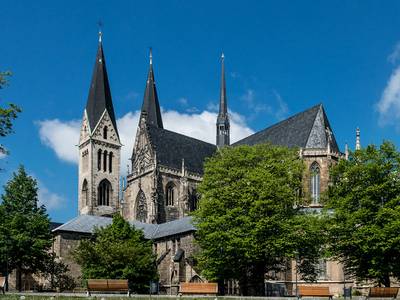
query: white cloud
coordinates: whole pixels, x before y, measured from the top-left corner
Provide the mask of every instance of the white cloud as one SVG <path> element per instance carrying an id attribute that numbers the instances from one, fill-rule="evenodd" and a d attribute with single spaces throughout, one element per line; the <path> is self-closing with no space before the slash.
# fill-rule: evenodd
<path id="1" fill-rule="evenodd" d="M 388 57 L 388 61 L 393 64 L 394 64 L 399 60 L 400 56 L 400 42 L 398 42 L 395 46 L 392 52 Z"/>
<path id="2" fill-rule="evenodd" d="M 126 114 L 121 118 L 117 120 L 118 131 L 120 136 L 121 142 L 123 146 L 121 150 L 121 170 L 124 175 L 126 171 L 128 163 L 130 166 L 129 159 L 131 158 L 133 146 L 136 134 L 136 130 L 139 122 L 140 115 L 140 111 L 133 112 L 135 113 L 130 112 Z"/>
<path id="3" fill-rule="evenodd" d="M 241 97 L 242 100 L 246 102 L 249 108 L 256 114 L 265 111 L 269 113 L 273 112 L 272 111 L 272 108 L 264 103 L 260 102 L 257 101 L 255 93 L 253 89 L 248 89 Z"/>
<path id="4" fill-rule="evenodd" d="M 45 205 L 46 209 L 49 210 L 58 210 L 64 207 L 65 207 L 66 202 L 65 198 L 59 195 L 48 190 L 49 189 L 45 186 L 39 181 L 38 182 L 38 187 L 39 185 L 38 194 L 38 204 L 41 205 Z"/>
<path id="5" fill-rule="evenodd" d="M 77 146 L 79 139 L 79 130 L 81 125 L 81 121 L 75 120 L 64 122 L 57 119 L 52 120 L 38 121 L 39 129 L 39 133 L 42 143 L 54 150 L 58 158 L 68 162 L 77 163 Z"/>
<path id="6" fill-rule="evenodd" d="M 278 108 L 275 113 L 275 116 L 279 121 L 284 119 L 287 116 L 288 112 L 288 106 L 286 102 L 284 102 L 281 96 L 278 92 L 274 91 L 273 92 L 278 102 Z"/>
<path id="7" fill-rule="evenodd" d="M 178 99 L 178 102 L 183 106 L 187 106 L 188 104 L 188 99 L 184 97 L 182 97 Z"/>
<path id="8" fill-rule="evenodd" d="M 60 159 L 69 162 L 78 164 L 78 148 L 75 146 L 78 142 L 81 122 L 76 120 L 68 121 L 61 121 L 57 119 L 36 122 L 39 126 L 39 133 L 42 143 L 51 148 Z M 166 129 L 186 135 L 214 144 L 215 142 L 215 134 L 217 113 L 207 110 L 200 113 L 182 113 L 172 110 L 162 112 L 163 122 Z M 139 111 L 126 113 L 122 118 L 117 120 L 117 123 L 121 141 L 123 145 L 121 156 L 121 170 L 125 173 L 126 167 L 131 156 L 140 115 Z M 253 130 L 247 126 L 245 118 L 241 115 L 234 112 L 230 112 L 231 120 L 231 141 L 234 142 L 253 133 Z"/>
<path id="9" fill-rule="evenodd" d="M 379 115 L 379 123 L 381 126 L 397 124 L 400 117 L 400 66 L 393 71 L 389 80 L 382 94 L 380 99 L 377 104 L 377 108 Z"/>

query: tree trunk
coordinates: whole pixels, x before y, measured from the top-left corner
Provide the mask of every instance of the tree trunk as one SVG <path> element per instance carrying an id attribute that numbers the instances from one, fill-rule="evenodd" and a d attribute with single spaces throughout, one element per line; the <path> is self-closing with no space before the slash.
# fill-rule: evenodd
<path id="1" fill-rule="evenodd" d="M 385 287 L 390 287 L 390 277 L 388 273 L 384 274 L 384 275 L 382 279 L 382 283 L 383 283 Z"/>
<path id="2" fill-rule="evenodd" d="M 239 280 L 239 291 L 241 296 L 247 296 L 248 294 L 248 285 L 247 274 L 245 273 Z"/>
<path id="3" fill-rule="evenodd" d="M 253 296 L 265 296 L 265 267 L 264 263 L 256 263 L 252 268 L 250 279 L 251 286 L 250 289 L 251 289 L 250 294 Z"/>
<path id="4" fill-rule="evenodd" d="M 16 269 L 16 288 L 20 293 L 22 290 L 22 272 L 21 267 L 18 266 Z"/>

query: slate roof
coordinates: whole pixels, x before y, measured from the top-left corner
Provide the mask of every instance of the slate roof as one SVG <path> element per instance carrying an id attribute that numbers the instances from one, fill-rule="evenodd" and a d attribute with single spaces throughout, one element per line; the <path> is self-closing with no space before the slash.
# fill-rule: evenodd
<path id="1" fill-rule="evenodd" d="M 184 218 L 177 220 L 160 224 L 151 224 L 135 221 L 131 221 L 130 224 L 143 231 L 146 239 L 158 239 L 170 236 L 194 231 L 196 230 L 192 223 L 192 217 L 184 217 Z M 112 218 L 88 215 L 81 215 L 52 230 L 52 232 L 73 232 L 83 234 L 92 234 L 95 228 L 106 227 L 112 223 Z"/>
<path id="2" fill-rule="evenodd" d="M 330 144 L 332 152 L 339 152 L 338 146 L 322 104 L 319 104 L 267 128 L 243 139 L 233 144 L 234 146 L 239 145 L 252 145 L 269 142 L 276 145 L 280 145 L 290 147 L 300 147 L 306 149 L 326 149 L 328 141 L 328 132 L 331 132 L 331 140 Z"/>
<path id="3" fill-rule="evenodd" d="M 142 106 L 141 113 L 146 115 L 146 121 L 147 123 L 160 128 L 163 128 L 163 124 L 160 109 L 158 97 L 155 83 L 152 62 L 152 55 L 150 51 L 150 63 L 148 75 L 143 102 Z"/>
<path id="4" fill-rule="evenodd" d="M 50 230 L 52 230 L 62 225 L 63 225 L 63 223 L 57 222 L 50 222 Z"/>
<path id="5" fill-rule="evenodd" d="M 86 112 L 88 117 L 89 123 L 91 130 L 94 130 L 95 126 L 96 126 L 105 110 L 107 110 L 109 114 L 117 134 L 118 135 L 114 110 L 112 100 L 108 77 L 106 68 L 106 64 L 101 40 L 99 41 L 95 64 L 94 66 L 92 78 L 86 108 Z"/>
<path id="6" fill-rule="evenodd" d="M 180 170 L 182 166 L 182 159 L 184 159 L 185 166 L 188 170 L 199 174 L 203 174 L 203 165 L 206 158 L 212 156 L 218 148 L 215 145 L 190 137 L 174 132 L 154 126 L 148 125 L 148 131 L 151 143 L 157 154 L 157 161 L 162 165 Z"/>

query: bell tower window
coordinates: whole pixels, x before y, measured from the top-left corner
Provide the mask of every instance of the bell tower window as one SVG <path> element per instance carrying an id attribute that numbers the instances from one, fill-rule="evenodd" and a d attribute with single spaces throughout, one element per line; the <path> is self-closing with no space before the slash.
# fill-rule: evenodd
<path id="1" fill-rule="evenodd" d="M 98 205 L 101 206 L 109 206 L 111 196 L 110 196 L 112 191 L 111 184 L 107 179 L 105 179 L 101 181 L 98 187 Z"/>
<path id="2" fill-rule="evenodd" d="M 108 127 L 106 126 L 104 126 L 103 131 L 103 138 L 106 139 L 107 139 L 108 131 Z"/>
<path id="3" fill-rule="evenodd" d="M 84 179 L 82 186 L 82 191 L 81 196 L 82 194 L 82 203 L 85 207 L 85 205 L 89 205 L 88 200 L 88 184 L 86 179 Z"/>
<path id="4" fill-rule="evenodd" d="M 101 165 L 102 151 L 103 150 L 99 149 L 97 155 L 97 163 L 98 169 L 100 172 L 101 168 Z"/>
<path id="5" fill-rule="evenodd" d="M 106 172 L 107 168 L 107 160 L 108 152 L 105 150 L 103 153 L 103 171 Z"/>
<path id="6" fill-rule="evenodd" d="M 112 168 L 113 156 L 113 152 L 110 152 L 109 155 L 109 173 L 112 173 Z"/>

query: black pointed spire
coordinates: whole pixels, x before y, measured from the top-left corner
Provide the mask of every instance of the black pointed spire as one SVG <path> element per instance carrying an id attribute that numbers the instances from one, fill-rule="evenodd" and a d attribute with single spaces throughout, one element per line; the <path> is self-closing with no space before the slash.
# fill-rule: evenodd
<path id="1" fill-rule="evenodd" d="M 141 113 L 143 118 L 145 118 L 147 123 L 155 126 L 159 128 L 163 128 L 163 124 L 160 109 L 154 77 L 153 67 L 152 60 L 152 50 L 150 47 L 149 60 L 149 69 L 143 101 Z"/>
<path id="2" fill-rule="evenodd" d="M 110 89 L 106 67 L 105 59 L 103 51 L 102 42 L 102 33 L 103 32 L 99 31 L 99 40 L 97 53 L 90 87 L 89 94 L 87 102 L 86 109 L 88 119 L 91 130 L 95 128 L 105 110 L 107 110 L 115 129 L 118 135 L 116 122 Z"/>
<path id="3" fill-rule="evenodd" d="M 224 55 L 222 52 L 221 57 L 221 81 L 220 96 L 219 116 L 227 115 L 227 108 L 226 89 L 225 76 L 224 59 Z"/>
<path id="4" fill-rule="evenodd" d="M 221 59 L 221 83 L 220 94 L 219 113 L 217 119 L 217 125 L 216 123 L 217 128 L 216 141 L 218 147 L 222 147 L 225 146 L 230 145 L 230 126 L 227 105 L 226 89 L 225 76 L 224 59 L 224 55 L 222 52 Z"/>

